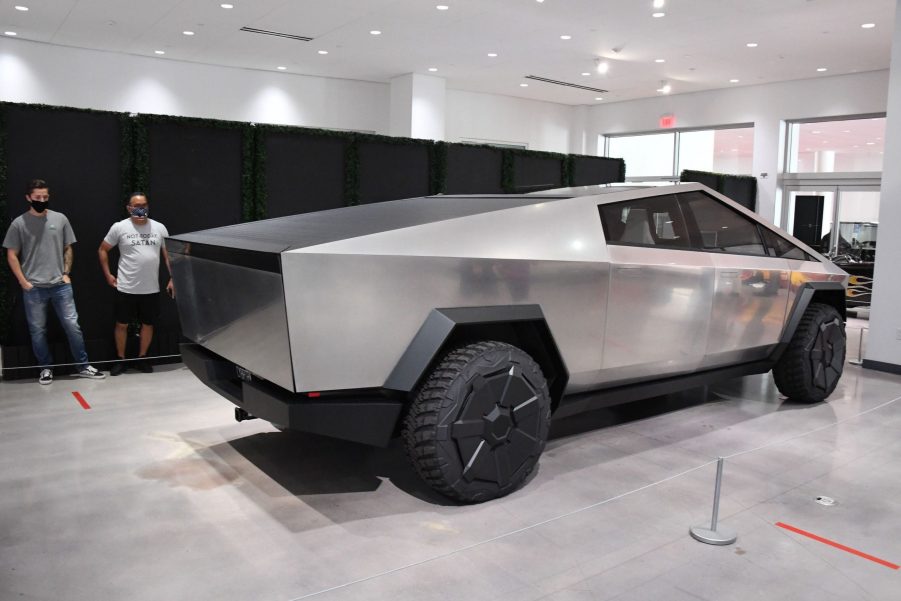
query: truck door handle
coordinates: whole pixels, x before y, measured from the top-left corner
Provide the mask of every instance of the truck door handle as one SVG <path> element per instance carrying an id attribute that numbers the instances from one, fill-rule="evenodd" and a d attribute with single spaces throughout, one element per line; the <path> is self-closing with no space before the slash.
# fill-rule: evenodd
<path id="1" fill-rule="evenodd" d="M 720 275 L 727 278 L 734 278 L 738 276 L 739 272 L 736 270 L 727 270 L 723 271 L 720 271 Z"/>

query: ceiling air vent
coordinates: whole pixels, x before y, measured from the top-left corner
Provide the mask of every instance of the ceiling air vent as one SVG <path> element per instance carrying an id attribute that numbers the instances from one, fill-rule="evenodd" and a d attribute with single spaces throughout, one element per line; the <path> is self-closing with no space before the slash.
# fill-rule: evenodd
<path id="1" fill-rule="evenodd" d="M 574 88 L 600 93 L 608 93 L 608 90 L 566 82 L 551 79 L 532 75 L 528 75 L 524 78 L 546 83 Z"/>
<path id="2" fill-rule="evenodd" d="M 248 27 L 241 27 L 240 31 L 264 35 L 267 35 L 284 38 L 307 42 L 312 40 L 313 38 L 309 37 L 285 33 Z"/>

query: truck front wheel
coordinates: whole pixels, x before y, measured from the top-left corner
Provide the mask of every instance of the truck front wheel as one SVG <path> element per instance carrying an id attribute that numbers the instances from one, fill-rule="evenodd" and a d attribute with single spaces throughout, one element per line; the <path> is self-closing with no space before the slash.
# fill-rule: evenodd
<path id="1" fill-rule="evenodd" d="M 774 378 L 778 390 L 791 400 L 811 403 L 824 401 L 834 390 L 842 374 L 845 359 L 846 341 L 845 327 L 839 312 L 832 306 L 820 303 L 812 303 L 807 308 L 787 349 L 773 369 Z"/>
<path id="2" fill-rule="evenodd" d="M 406 452 L 419 476 L 439 493 L 461 502 L 476 503 L 507 495 L 523 483 L 535 467 L 545 446 L 549 430 L 551 403 L 547 384 L 539 365 L 521 349 L 503 342 L 483 341 L 456 348 L 444 356 L 417 391 L 404 422 L 403 437 Z"/>

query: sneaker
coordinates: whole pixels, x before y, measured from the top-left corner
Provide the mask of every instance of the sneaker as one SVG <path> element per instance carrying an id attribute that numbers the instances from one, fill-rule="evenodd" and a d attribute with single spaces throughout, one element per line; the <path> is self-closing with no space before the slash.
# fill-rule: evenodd
<path id="1" fill-rule="evenodd" d="M 110 376 L 118 376 L 125 372 L 126 368 L 123 361 L 117 361 L 112 364 L 110 370 Z"/>
<path id="2" fill-rule="evenodd" d="M 135 362 L 134 367 L 139 371 L 143 373 L 153 373 L 153 366 L 144 358 L 139 358 L 139 360 Z"/>
<path id="3" fill-rule="evenodd" d="M 97 370 L 92 366 L 88 365 L 82 369 L 77 373 L 77 376 L 85 378 L 94 379 L 106 379 L 106 374 Z"/>
<path id="4" fill-rule="evenodd" d="M 52 383 L 53 379 L 53 374 L 51 369 L 45 369 L 47 368 L 41 370 L 40 375 L 38 381 L 41 385 L 47 385 Z"/>

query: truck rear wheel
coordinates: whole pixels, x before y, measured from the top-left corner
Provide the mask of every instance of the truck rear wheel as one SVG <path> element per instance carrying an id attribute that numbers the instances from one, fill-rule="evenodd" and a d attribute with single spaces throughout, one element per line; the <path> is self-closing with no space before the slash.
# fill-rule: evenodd
<path id="1" fill-rule="evenodd" d="M 418 390 L 404 422 L 403 437 L 406 452 L 419 476 L 439 493 L 461 502 L 476 503 L 507 495 L 521 485 L 533 470 L 545 446 L 549 428 L 551 403 L 547 383 L 539 366 L 527 353 L 510 344 L 494 341 L 483 341 L 460 347 L 445 355 Z"/>
<path id="2" fill-rule="evenodd" d="M 842 374 L 845 359 L 846 339 L 844 324 L 838 311 L 832 306 L 820 303 L 811 303 L 806 310 L 794 334 L 789 346 L 773 369 L 775 383 L 780 392 L 791 400 L 810 403 L 823 401 L 834 391 Z"/>

